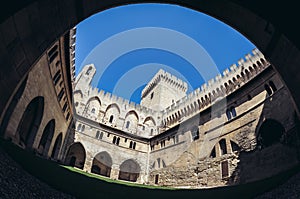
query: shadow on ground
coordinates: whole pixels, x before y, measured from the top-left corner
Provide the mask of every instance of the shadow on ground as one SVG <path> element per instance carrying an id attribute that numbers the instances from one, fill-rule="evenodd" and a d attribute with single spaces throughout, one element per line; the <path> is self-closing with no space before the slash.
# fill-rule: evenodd
<path id="1" fill-rule="evenodd" d="M 153 199 L 174 197 L 177 198 L 244 198 L 252 198 L 265 192 L 281 184 L 300 171 L 300 165 L 290 170 L 270 178 L 261 181 L 235 186 L 196 190 L 194 189 L 189 190 L 181 189 L 174 190 L 152 189 L 130 186 L 107 182 L 75 172 L 63 167 L 52 161 L 40 158 L 32 154 L 31 152 L 23 150 L 7 141 L 0 140 L 1 148 L 8 153 L 10 157 L 18 163 L 26 171 L 48 185 L 62 192 L 67 193 L 78 198 L 142 198 L 144 199 L 149 198 Z"/>

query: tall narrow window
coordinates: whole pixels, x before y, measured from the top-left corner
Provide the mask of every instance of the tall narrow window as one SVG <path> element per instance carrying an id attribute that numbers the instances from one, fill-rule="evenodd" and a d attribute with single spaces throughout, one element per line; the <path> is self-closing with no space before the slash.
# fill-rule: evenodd
<path id="1" fill-rule="evenodd" d="M 69 120 L 70 114 L 68 111 L 66 118 L 67 122 Z"/>
<path id="2" fill-rule="evenodd" d="M 154 93 L 152 91 L 150 98 L 151 99 L 153 99 Z"/>
<path id="3" fill-rule="evenodd" d="M 99 138 L 100 139 L 104 138 L 103 137 L 103 132 L 101 132 Z"/>
<path id="4" fill-rule="evenodd" d="M 54 86 L 55 84 L 56 86 L 59 81 L 61 77 L 61 72 L 62 71 L 58 70 L 53 77 Z"/>
<path id="5" fill-rule="evenodd" d="M 126 126 L 127 130 L 129 128 L 130 122 L 131 121 L 127 121 Z"/>
<path id="6" fill-rule="evenodd" d="M 135 149 L 136 147 L 136 142 L 133 142 L 133 147 L 131 148 Z"/>
<path id="7" fill-rule="evenodd" d="M 58 53 L 57 48 L 58 50 L 58 45 L 55 45 L 48 53 L 49 61 L 51 64 L 56 57 L 57 57 Z"/>
<path id="8" fill-rule="evenodd" d="M 225 161 L 221 163 L 222 178 L 228 177 L 229 173 L 228 168 L 228 161 Z"/>
<path id="9" fill-rule="evenodd" d="M 83 132 L 85 129 L 85 125 L 82 125 L 81 131 Z"/>
<path id="10" fill-rule="evenodd" d="M 81 128 L 81 124 L 79 124 L 77 128 L 77 129 L 79 132 Z"/>
<path id="11" fill-rule="evenodd" d="M 68 104 L 66 103 L 68 102 L 66 102 L 63 107 L 63 112 L 65 112 Z"/>
<path id="12" fill-rule="evenodd" d="M 153 133 L 153 129 L 150 130 L 150 134 L 152 137 Z"/>
<path id="13" fill-rule="evenodd" d="M 226 140 L 224 139 L 220 140 L 219 142 L 221 155 L 227 154 Z"/>
<path id="14" fill-rule="evenodd" d="M 116 144 L 116 136 L 114 136 L 113 139 L 112 143 L 113 141 L 113 144 Z"/>
<path id="15" fill-rule="evenodd" d="M 116 145 L 119 145 L 120 140 L 119 136 L 116 141 Z"/>
<path id="16" fill-rule="evenodd" d="M 230 120 L 232 118 L 231 113 L 232 112 L 228 109 L 227 108 L 226 113 L 227 119 Z"/>
<path id="17" fill-rule="evenodd" d="M 195 128 L 191 131 L 192 135 L 192 138 L 195 142 L 195 140 L 199 139 L 199 131 L 197 127 Z"/>
<path id="18" fill-rule="evenodd" d="M 61 89 L 60 93 L 58 95 L 58 101 L 60 102 L 63 96 L 65 91 L 63 90 L 65 89 Z"/>
<path id="19" fill-rule="evenodd" d="M 111 115 L 109 119 L 109 123 L 112 123 L 113 121 L 113 115 Z"/>
<path id="20" fill-rule="evenodd" d="M 96 138 L 99 138 L 100 132 L 98 130 L 96 133 Z"/>
<path id="21" fill-rule="evenodd" d="M 133 146 L 133 142 L 131 141 L 130 140 L 129 148 L 132 148 Z"/>
<path id="22" fill-rule="evenodd" d="M 236 112 L 235 107 L 231 107 L 231 111 L 232 117 L 236 117 Z"/>
<path id="23" fill-rule="evenodd" d="M 159 178 L 159 174 L 156 174 L 155 177 L 155 184 L 158 184 Z"/>
<path id="24" fill-rule="evenodd" d="M 277 90 L 277 89 L 273 81 L 269 81 L 269 84 L 273 91 L 274 92 L 278 91 Z"/>

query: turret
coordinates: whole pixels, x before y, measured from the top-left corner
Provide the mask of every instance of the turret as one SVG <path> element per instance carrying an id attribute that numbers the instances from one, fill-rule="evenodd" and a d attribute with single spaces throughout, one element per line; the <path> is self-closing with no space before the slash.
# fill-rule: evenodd
<path id="1" fill-rule="evenodd" d="M 90 65 L 85 65 L 81 72 L 78 75 L 76 80 L 75 85 L 76 88 L 81 90 L 84 91 L 84 92 L 88 90 L 90 86 L 90 84 L 96 72 L 96 69 L 94 65 L 92 64 L 88 64 Z"/>
<path id="2" fill-rule="evenodd" d="M 161 111 L 172 104 L 176 101 L 186 96 L 187 88 L 187 83 L 180 79 L 160 69 L 152 79 L 146 86 L 143 90 L 142 92 L 141 101 L 141 105 L 152 109 L 157 111 Z"/>

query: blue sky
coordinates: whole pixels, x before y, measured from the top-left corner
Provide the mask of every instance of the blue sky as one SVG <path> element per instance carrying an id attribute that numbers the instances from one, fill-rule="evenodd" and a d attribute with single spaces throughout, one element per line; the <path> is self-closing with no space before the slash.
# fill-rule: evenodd
<path id="1" fill-rule="evenodd" d="M 255 46 L 235 30 L 223 23 L 205 14 L 186 8 L 175 5 L 163 4 L 135 4 L 113 8 L 96 14 L 77 25 L 76 46 L 76 73 L 77 75 L 84 65 L 94 63 L 97 69 L 97 73 L 91 85 L 138 103 L 140 102 L 140 93 L 147 83 L 160 68 L 186 81 L 189 86 L 188 93 L 199 87 L 205 82 L 217 75 L 251 51 Z"/>

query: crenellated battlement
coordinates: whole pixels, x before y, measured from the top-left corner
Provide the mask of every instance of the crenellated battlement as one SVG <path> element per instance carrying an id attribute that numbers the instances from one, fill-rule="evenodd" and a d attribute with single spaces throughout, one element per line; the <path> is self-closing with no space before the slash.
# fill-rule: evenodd
<path id="1" fill-rule="evenodd" d="M 252 54 L 248 54 L 243 58 L 239 59 L 236 64 L 232 64 L 229 68 L 224 70 L 222 73 L 217 75 L 187 95 L 186 95 L 161 111 L 154 110 L 149 107 L 137 104 L 121 97 L 114 95 L 113 94 L 97 88 L 93 88 L 89 84 L 87 91 L 83 92 L 87 99 L 85 103 L 87 103 L 90 98 L 94 97 L 98 97 L 103 105 L 107 107 L 111 104 L 116 104 L 121 107 L 121 109 L 123 116 L 127 112 L 133 110 L 142 115 L 151 115 L 161 118 L 156 123 L 157 127 L 161 124 L 171 127 L 177 124 L 186 118 L 188 118 L 211 106 L 219 98 L 223 98 L 238 89 L 249 81 L 270 65 L 265 59 L 262 53 L 257 49 L 253 49 Z M 187 83 L 183 81 L 171 74 L 160 69 L 144 89 L 142 92 L 142 97 L 147 95 L 158 83 L 162 82 L 185 93 L 187 89 Z M 89 74 L 89 81 L 96 69 L 93 65 L 88 65 L 83 68 L 80 74 L 85 74 L 87 71 L 92 66 L 92 73 Z"/>
<path id="2" fill-rule="evenodd" d="M 142 98 L 144 98 L 159 82 L 163 81 L 169 85 L 170 86 L 177 89 L 178 90 L 185 93 L 187 90 L 187 83 L 175 76 L 161 69 L 160 69 L 147 85 L 143 90 L 142 93 Z"/>
<path id="3" fill-rule="evenodd" d="M 262 53 L 258 49 L 254 49 L 251 53 L 254 55 L 248 54 L 245 57 L 238 60 L 238 65 L 232 64 L 229 68 L 223 71 L 223 75 L 219 74 L 214 78 L 205 83 L 199 88 L 190 93 L 185 97 L 175 102 L 164 110 L 162 111 L 164 123 L 170 125 L 174 125 L 179 122 L 180 118 L 187 115 L 192 115 L 197 113 L 203 110 L 212 105 L 217 98 L 221 97 L 225 97 L 239 88 L 253 78 L 267 67 L 270 65 L 265 59 Z"/>

